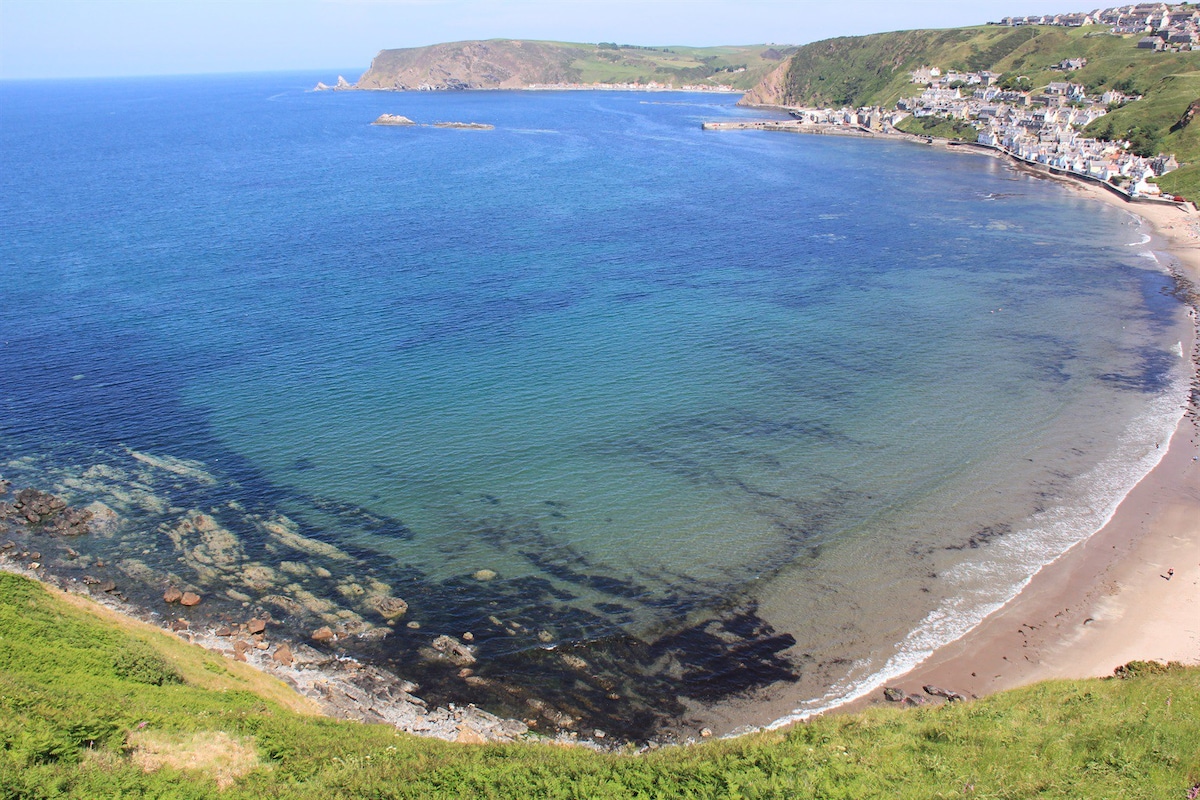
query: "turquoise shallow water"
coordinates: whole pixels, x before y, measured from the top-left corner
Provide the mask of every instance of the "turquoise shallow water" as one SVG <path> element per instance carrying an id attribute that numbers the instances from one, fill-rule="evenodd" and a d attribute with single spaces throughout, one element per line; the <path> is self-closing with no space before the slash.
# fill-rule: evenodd
<path id="1" fill-rule="evenodd" d="M 309 93 L 307 75 L 1 85 L 0 260 L 7 296 L 0 318 L 0 433 L 5 477 L 111 507 L 120 521 L 82 546 L 150 594 L 170 576 L 207 592 L 212 615 L 261 607 L 302 632 L 322 622 L 352 626 L 348 650 L 418 677 L 432 699 L 461 699 L 529 716 L 528 695 L 541 695 L 580 723 L 643 738 L 667 719 L 704 718 L 704 707 L 786 691 L 800 709 L 852 691 L 958 633 L 1048 559 L 1087 534 L 1150 464 L 1181 410 L 1184 363 L 1173 351 L 1183 310 L 1132 217 L 986 159 L 889 142 L 700 131 L 701 120 L 745 115 L 729 99 L 669 93 Z M 486 687 L 419 655 L 434 635 L 473 632 Z M 369 126 L 381 113 L 495 124 L 493 132 Z M 420 630 L 385 626 L 369 600 L 382 592 L 405 598 Z M 201 513 L 240 544 L 225 555 L 190 519 Z M 270 524 L 340 548 L 340 555 L 286 543 Z"/>

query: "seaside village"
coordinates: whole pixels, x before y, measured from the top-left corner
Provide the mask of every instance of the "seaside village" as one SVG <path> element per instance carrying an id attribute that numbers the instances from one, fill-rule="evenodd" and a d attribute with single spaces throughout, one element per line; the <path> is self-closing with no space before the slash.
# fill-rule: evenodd
<path id="1" fill-rule="evenodd" d="M 1071 73 L 1086 66 L 1087 59 L 1067 59 L 1052 67 L 1063 75 L 1037 92 L 1000 88 L 1000 76 L 990 72 L 960 72 L 927 65 L 910 73 L 913 84 L 924 88 L 917 94 L 900 100 L 891 111 L 880 108 L 796 109 L 790 113 L 802 123 L 888 132 L 909 115 L 918 118 L 937 116 L 966 122 L 977 128 L 977 143 L 999 150 L 1024 161 L 1102 181 L 1130 195 L 1149 199 L 1163 196 L 1152 180 L 1179 167 L 1173 155 L 1139 156 L 1128 150 L 1128 142 L 1102 141 L 1084 136 L 1081 129 L 1113 108 L 1141 98 L 1114 91 L 1089 96 L 1082 85 L 1071 81 Z M 1114 34 L 1146 33 L 1136 47 L 1158 51 L 1200 50 L 1200 7 L 1142 4 L 1094 11 L 1088 14 L 1004 18 L 1000 24 L 1011 26 L 1034 25 L 1078 26 L 1107 25 Z"/>

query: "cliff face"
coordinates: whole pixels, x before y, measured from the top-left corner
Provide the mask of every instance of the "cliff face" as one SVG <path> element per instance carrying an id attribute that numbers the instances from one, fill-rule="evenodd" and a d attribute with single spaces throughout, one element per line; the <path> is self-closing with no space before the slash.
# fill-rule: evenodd
<path id="1" fill-rule="evenodd" d="M 579 80 L 579 72 L 570 66 L 576 55 L 565 49 L 548 43 L 521 41 L 474 41 L 442 44 L 425 47 L 381 51 L 357 83 L 358 89 L 389 89 L 394 90 L 520 88 L 533 84 L 571 83 Z"/>
<path id="2" fill-rule="evenodd" d="M 786 104 L 787 88 L 787 76 L 791 64 L 791 60 L 784 60 L 782 64 L 763 78 L 761 82 L 744 94 L 737 104 L 745 106 L 772 105 L 782 105 Z"/>

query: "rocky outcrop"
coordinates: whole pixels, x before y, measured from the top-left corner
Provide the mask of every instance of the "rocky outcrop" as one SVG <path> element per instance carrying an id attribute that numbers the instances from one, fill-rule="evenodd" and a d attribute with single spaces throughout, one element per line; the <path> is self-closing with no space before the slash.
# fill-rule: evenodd
<path id="1" fill-rule="evenodd" d="M 341 91 L 353 89 L 356 87 L 347 81 L 343 76 L 339 75 L 336 82 L 335 86 L 331 87 L 319 81 L 314 88 L 314 91 Z"/>
<path id="2" fill-rule="evenodd" d="M 8 524 L 23 526 L 39 533 L 63 536 L 77 536 L 89 533 L 88 525 L 92 517 L 90 511 L 70 507 L 64 499 L 49 493 L 29 488 L 18 491 L 12 501 L 0 501 L 0 531 Z"/>

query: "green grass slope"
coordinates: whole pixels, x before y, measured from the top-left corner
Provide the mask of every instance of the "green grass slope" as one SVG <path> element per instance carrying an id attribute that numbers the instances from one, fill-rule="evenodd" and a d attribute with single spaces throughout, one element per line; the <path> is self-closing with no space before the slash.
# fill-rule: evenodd
<path id="1" fill-rule="evenodd" d="M 638 755 L 608 754 L 541 744 L 468 746 L 418 739 L 387 728 L 306 716 L 260 694 L 238 666 L 160 633 L 138 629 L 88 611 L 23 578 L 0 573 L 0 797 L 313 798 L 896 798 L 1183 798 L 1200 777 L 1200 671 L 1180 668 L 1150 668 L 1127 680 L 1053 682 L 968 703 L 918 710 L 883 709 L 822 719 L 789 730 Z"/>
<path id="2" fill-rule="evenodd" d="M 1083 84 L 1093 93 L 1115 88 L 1129 93 L 1149 95 L 1167 76 L 1200 72 L 1200 52 L 1160 53 L 1136 49 L 1136 37 L 1113 36 L 1098 28 L 1020 27 L 983 26 L 942 30 L 916 30 L 825 40 L 800 47 L 790 60 L 784 85 L 774 99 L 782 105 L 892 106 L 899 98 L 915 94 L 920 88 L 910 83 L 909 72 L 923 65 L 970 71 L 989 70 L 998 74 L 1028 77 L 1034 87 L 1042 87 L 1052 81 L 1067 80 Z M 1070 74 L 1051 69 L 1065 58 L 1088 58 L 1087 66 Z"/>

